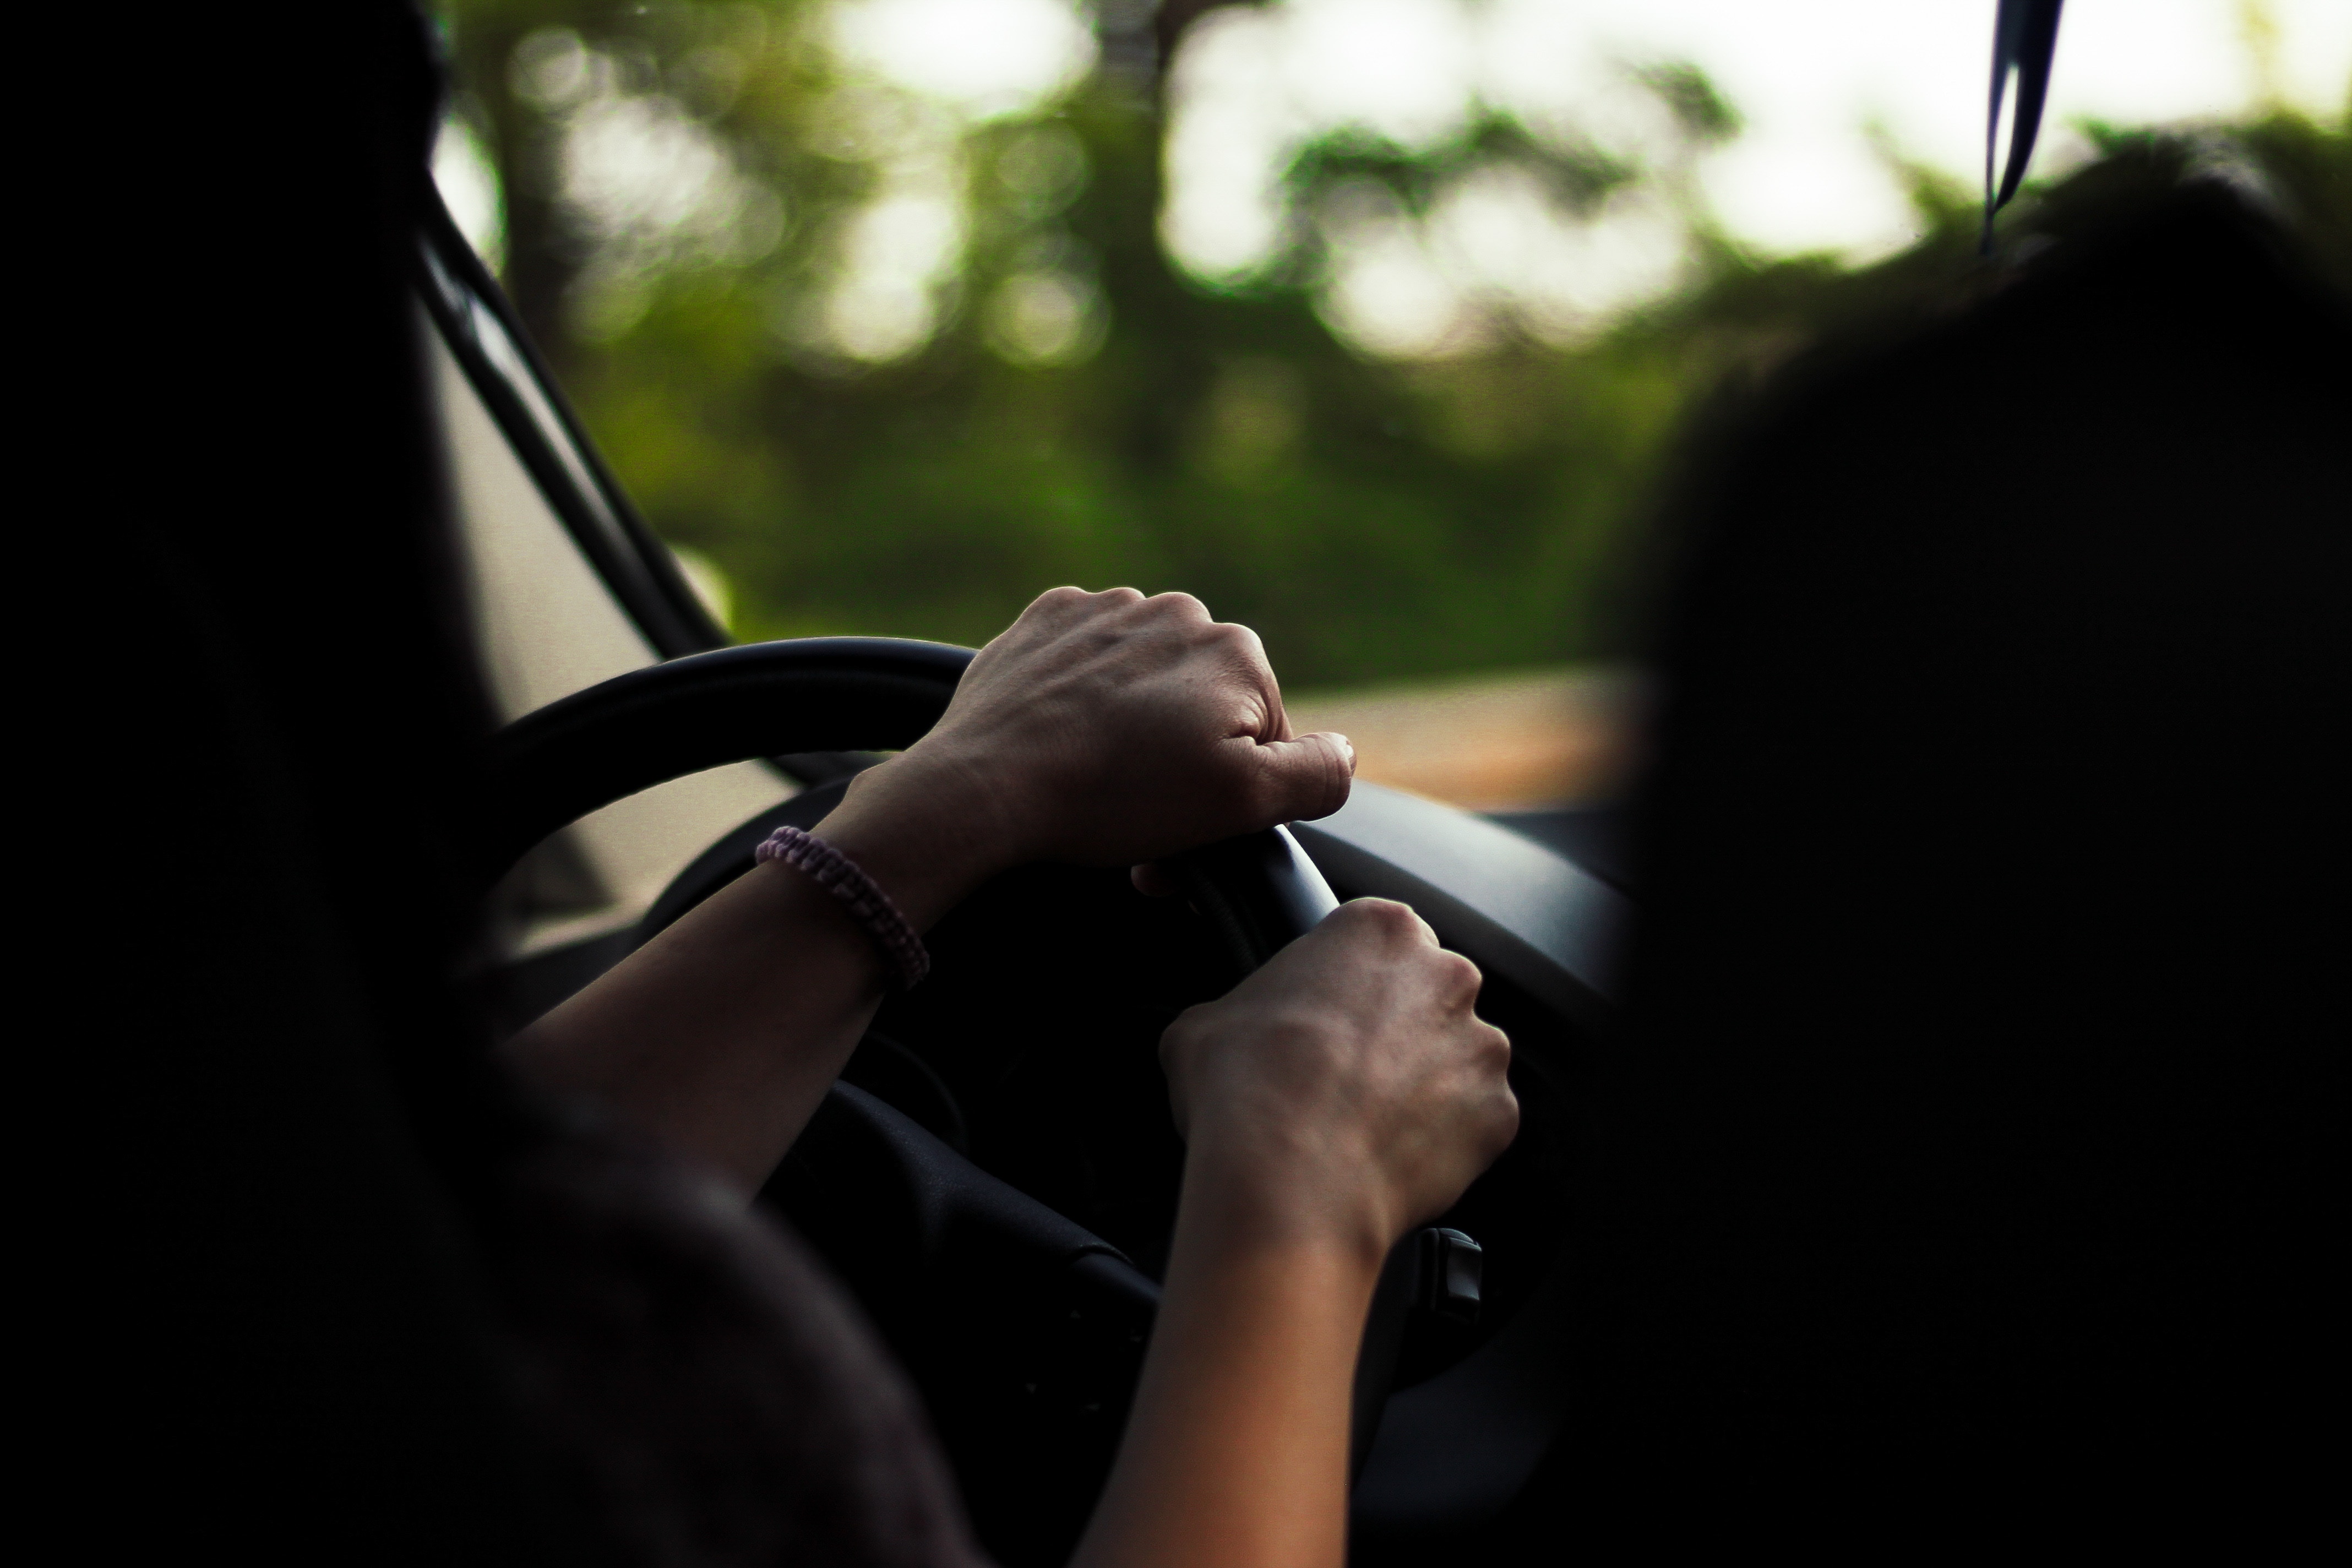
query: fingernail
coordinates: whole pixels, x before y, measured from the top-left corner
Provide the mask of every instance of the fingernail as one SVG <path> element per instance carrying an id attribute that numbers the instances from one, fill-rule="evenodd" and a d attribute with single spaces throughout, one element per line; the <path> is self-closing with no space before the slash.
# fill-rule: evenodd
<path id="1" fill-rule="evenodd" d="M 1346 755 L 1352 773 L 1356 761 L 1356 752 L 1348 737 L 1343 733 L 1332 732 L 1332 737 Z"/>

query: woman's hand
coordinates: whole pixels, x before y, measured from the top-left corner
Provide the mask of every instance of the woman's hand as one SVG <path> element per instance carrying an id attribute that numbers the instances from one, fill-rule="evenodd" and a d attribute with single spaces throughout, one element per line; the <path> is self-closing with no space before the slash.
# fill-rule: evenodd
<path id="1" fill-rule="evenodd" d="M 1108 1489 L 1076 1558 L 1078 1568 L 1337 1568 L 1345 1556 L 1350 1389 L 1368 1305 L 1388 1248 L 1409 1228 L 1443 1212 L 1512 1139 L 1517 1121 L 1505 1037 L 1472 1014 L 1480 977 L 1468 961 L 1440 950 L 1428 928 L 1403 905 L 1361 900 L 1344 906 L 1220 1001 L 1190 1009 L 1163 1036 L 1161 1052 L 1189 1153 L 1163 1300 L 1129 1429 Z"/>
<path id="2" fill-rule="evenodd" d="M 1097 594 L 1060 587 L 1043 595 L 975 658 L 940 723 L 906 753 L 858 777 L 833 831 L 871 814 L 890 817 L 901 831 L 910 819 L 952 814 L 953 831 L 928 833 L 956 858 L 977 858 L 983 873 L 1039 858 L 1102 866 L 1139 863 L 1283 821 L 1328 816 L 1347 800 L 1354 757 L 1342 735 L 1291 736 L 1276 682 L 1256 636 L 1245 627 L 1213 621 L 1198 600 L 1178 593 L 1147 597 L 1128 587 Z"/>
<path id="3" fill-rule="evenodd" d="M 1519 1110 L 1506 1077 L 1511 1053 L 1507 1037 L 1472 1012 L 1482 977 L 1471 961 L 1440 948 L 1431 929 L 1404 904 L 1361 899 L 1344 905 L 1222 999 L 1191 1008 L 1167 1030 L 1160 1047 L 1177 1122 L 1188 1142 L 1187 1197 L 1214 1206 L 1222 1230 L 1345 1244 L 1377 1260 L 1405 1232 L 1444 1212 L 1514 1138 Z"/>

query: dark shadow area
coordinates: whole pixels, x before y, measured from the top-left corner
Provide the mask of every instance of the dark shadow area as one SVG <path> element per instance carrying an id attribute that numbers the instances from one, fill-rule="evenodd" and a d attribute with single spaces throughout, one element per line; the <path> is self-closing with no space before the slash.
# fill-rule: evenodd
<path id="1" fill-rule="evenodd" d="M 1945 1514 L 2001 1531 L 2050 1508 L 2097 1512 L 2134 1539 L 2170 1520 L 2266 1531 L 2308 1503 L 2324 1405 L 2309 1374 L 2330 1342 L 2320 1240 L 2341 1227 L 2329 1163 L 2344 1027 L 2336 822 L 2349 792 L 2331 733 L 2349 702 L 2352 328 L 2259 200 L 2219 174 L 2149 159 L 2137 189 L 2113 183 L 2045 214 L 2047 247 L 1942 319 L 1799 363 L 1685 495 L 1687 552 L 1668 617 L 1640 843 L 1643 877 L 1630 1041 L 1602 1089 L 1607 1145 L 1584 1241 L 1599 1277 L 1582 1345 L 1592 1424 L 1555 1484 L 1624 1529 L 1695 1487 L 1757 1526 L 1834 1517 L 1857 1531 Z M 1699 1537 L 1728 1526 L 1720 1514 L 1673 1524 Z"/>

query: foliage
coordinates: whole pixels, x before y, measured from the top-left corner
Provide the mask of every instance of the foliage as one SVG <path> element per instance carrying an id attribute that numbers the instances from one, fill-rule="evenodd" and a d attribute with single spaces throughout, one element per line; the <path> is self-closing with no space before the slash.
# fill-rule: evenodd
<path id="1" fill-rule="evenodd" d="M 1319 684 L 1549 663 L 1612 652 L 1623 638 L 1625 564 L 1674 437 L 1694 402 L 1731 370 L 1765 364 L 1828 326 L 1946 283 L 1972 266 L 1973 201 L 1926 172 L 1906 172 L 1927 236 L 1913 252 L 1857 274 L 1820 257 L 1763 263 L 1711 235 L 1698 212 L 1688 286 L 1597 338 L 1563 344 L 1507 331 L 1477 353 L 1430 363 L 1381 363 L 1352 353 L 1316 313 L 1312 237 L 1253 286 L 1218 290 L 1181 274 L 1159 244 L 1160 124 L 1150 80 L 1104 70 L 1045 111 L 908 132 L 922 106 L 845 77 L 814 40 L 814 4 L 632 5 L 607 0 L 452 0 L 451 43 L 465 94 L 506 186 L 507 281 L 614 464 L 659 531 L 725 571 L 747 638 L 849 630 L 979 642 L 1054 583 L 1186 589 L 1260 631 L 1287 680 Z M 631 91 L 667 102 L 726 153 L 740 190 L 780 204 L 781 224 L 738 198 L 729 233 L 769 223 L 767 246 L 657 248 L 585 228 L 563 197 L 561 105 L 529 64 L 571 34 Z M 966 201 L 960 263 L 927 284 L 936 328 L 901 357 L 846 355 L 807 326 L 845 276 L 848 227 L 926 133 Z M 1417 152 L 1343 137 L 1307 147 L 1289 176 L 1307 195 L 1372 181 L 1412 212 L 1465 167 L 1506 161 L 1534 171 L 1570 208 L 1674 172 L 1552 147 L 1491 116 L 1451 146 Z M 2246 143 L 2282 170 L 2341 247 L 2347 229 L 2347 132 L 2281 119 L 2253 129 Z M 1649 74 L 1693 150 L 1738 134 L 1738 116 L 1700 74 L 1678 67 Z M 1047 312 L 1045 343 L 1016 329 L 1030 305 Z"/>

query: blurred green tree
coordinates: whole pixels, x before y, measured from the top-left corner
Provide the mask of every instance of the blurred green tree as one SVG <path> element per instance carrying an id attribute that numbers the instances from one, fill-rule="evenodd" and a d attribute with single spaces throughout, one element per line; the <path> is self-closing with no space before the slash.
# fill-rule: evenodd
<path id="1" fill-rule="evenodd" d="M 1696 153 L 1738 132 L 1737 112 L 1690 67 L 1641 73 L 1671 132 L 1646 162 L 1548 139 L 1490 113 L 1443 145 L 1412 151 L 1350 134 L 1306 146 L 1286 178 L 1294 230 L 1278 262 L 1242 284 L 1211 287 L 1171 262 L 1160 237 L 1162 124 L 1156 81 L 1117 59 L 1024 105 L 960 113 L 844 66 L 824 1 L 446 0 L 460 112 L 487 147 L 504 194 L 504 281 L 624 481 L 664 536 L 714 561 L 730 584 L 740 637 L 854 631 L 980 642 L 1055 583 L 1185 589 L 1259 630 L 1288 682 L 1322 684 L 1548 664 L 1621 651 L 1629 562 L 1666 452 L 1695 398 L 1830 327 L 1948 285 L 1969 270 L 1974 206 L 1929 171 L 1902 169 L 1927 236 L 1906 256 L 1856 273 L 1820 257 L 1761 263 L 1713 231 L 1686 176 Z M 1470 351 L 1412 361 L 1368 356 L 1331 324 L 1325 213 L 1418 213 L 1470 177 L 1528 179 L 1571 214 L 1643 194 L 1683 226 L 1689 258 L 1678 290 L 1593 332 L 1561 331 L 1496 304 Z M 2342 247 L 2347 226 L 2347 132 L 2277 116 L 2244 138 Z"/>

